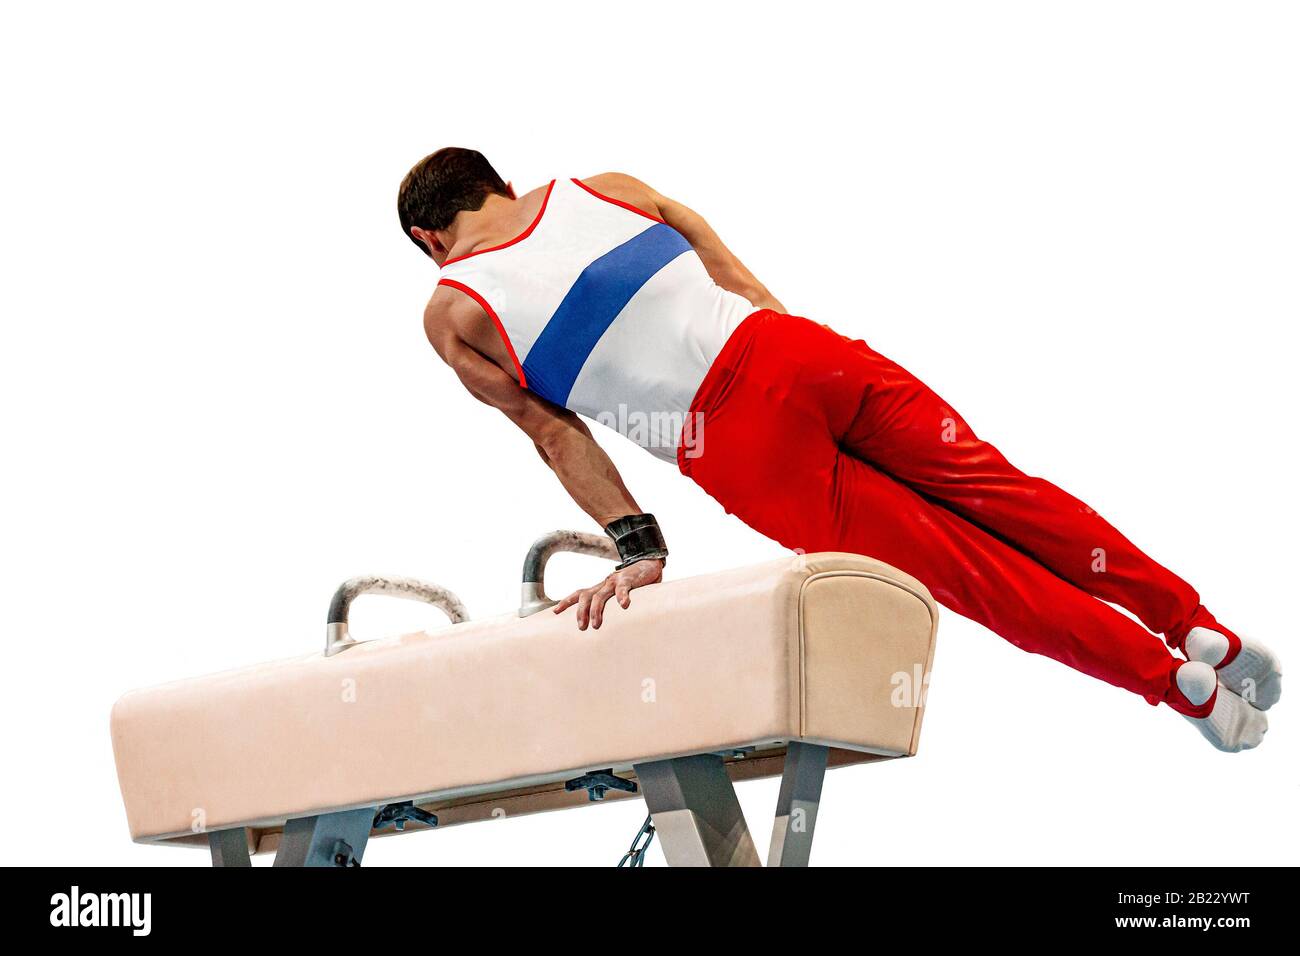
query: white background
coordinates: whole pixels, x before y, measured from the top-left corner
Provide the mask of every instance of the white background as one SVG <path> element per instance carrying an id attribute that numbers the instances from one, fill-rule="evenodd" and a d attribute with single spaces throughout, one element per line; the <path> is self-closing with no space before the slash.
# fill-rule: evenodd
<path id="1" fill-rule="evenodd" d="M 3 803 L 7 863 L 206 864 L 206 854 L 132 845 L 117 790 L 108 731 L 110 705 L 126 689 L 314 650 L 334 585 L 359 572 L 407 573 L 450 585 L 478 617 L 514 606 L 521 555 L 535 534 L 558 527 L 591 528 L 519 433 L 466 395 L 425 344 L 419 319 L 436 274 L 397 228 L 395 189 L 412 162 L 441 145 L 477 146 L 523 191 L 555 177 L 625 170 L 699 209 L 788 308 L 865 339 L 927 380 L 1023 469 L 1058 480 L 1195 585 L 1223 621 L 1296 659 L 1296 390 L 1300 40 L 1294 6 L 1266 3 L 655 4 L 9 4 L 0 26 L 3 466 Z M 1284 698 L 1261 750 L 1236 756 L 1214 752 L 1180 716 L 1011 646 L 952 613 L 945 613 L 919 757 L 829 775 L 813 863 L 1264 864 L 1296 859 L 1296 700 Z M 634 802 L 373 842 L 367 864 L 613 864 L 640 822 L 644 805 Z M 600 434 L 642 506 L 659 514 L 673 549 L 673 578 L 781 555 L 676 473 L 609 431 Z M 436 611 L 368 597 L 353 617 L 361 637 L 439 625 Z M 771 780 L 739 788 L 761 846 L 777 789 Z M 602 569 L 588 558 L 556 561 L 553 591 L 585 584 Z"/>

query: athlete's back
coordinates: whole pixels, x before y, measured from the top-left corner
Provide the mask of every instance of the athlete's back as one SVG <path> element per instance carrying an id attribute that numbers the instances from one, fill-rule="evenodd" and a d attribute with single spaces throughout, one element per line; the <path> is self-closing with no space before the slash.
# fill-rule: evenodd
<path id="1" fill-rule="evenodd" d="M 600 193 L 577 179 L 558 179 L 547 186 L 532 223 L 512 239 L 445 260 L 439 283 L 475 299 L 497 327 L 521 385 L 557 404 L 611 426 L 660 457 L 674 461 L 685 418 L 695 392 L 729 335 L 754 308 L 750 301 L 717 285 L 688 241 L 667 223 L 631 204 Z"/>

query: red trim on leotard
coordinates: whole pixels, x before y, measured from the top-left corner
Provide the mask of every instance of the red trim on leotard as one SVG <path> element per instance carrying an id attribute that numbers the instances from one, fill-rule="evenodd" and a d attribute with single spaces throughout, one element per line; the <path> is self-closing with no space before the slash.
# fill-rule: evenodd
<path id="1" fill-rule="evenodd" d="M 646 212 L 631 204 L 602 194 L 576 178 L 571 181 L 594 196 L 609 203 L 616 205 L 656 222 L 663 223 L 663 219 Z"/>
<path id="2" fill-rule="evenodd" d="M 439 286 L 447 286 L 460 291 L 467 295 L 483 308 L 495 326 L 517 371 L 520 386 L 526 388 L 527 384 L 523 369 L 508 335 L 498 315 L 488 302 L 474 290 L 466 285 L 455 280 L 443 278 L 438 282 Z"/>
<path id="3" fill-rule="evenodd" d="M 442 265 L 446 266 L 479 255 L 504 249 L 525 239 L 532 233 L 541 220 L 555 184 L 553 179 L 548 186 L 541 205 L 534 220 L 523 232 L 514 238 L 504 243 L 484 249 L 475 250 L 460 256 L 445 260 Z"/>

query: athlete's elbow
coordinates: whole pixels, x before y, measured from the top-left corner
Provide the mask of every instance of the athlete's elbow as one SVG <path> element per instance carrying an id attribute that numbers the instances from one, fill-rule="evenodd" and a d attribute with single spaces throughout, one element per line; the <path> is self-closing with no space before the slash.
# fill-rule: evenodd
<path id="1" fill-rule="evenodd" d="M 714 278 L 717 285 L 726 290 L 742 297 L 757 308 L 772 308 L 776 300 L 765 286 L 746 271 L 740 268 L 715 274 Z"/>
<path id="2" fill-rule="evenodd" d="M 778 312 L 785 312 L 784 308 L 780 301 L 774 296 L 763 285 L 755 285 L 740 293 L 757 309 L 767 309 Z"/>

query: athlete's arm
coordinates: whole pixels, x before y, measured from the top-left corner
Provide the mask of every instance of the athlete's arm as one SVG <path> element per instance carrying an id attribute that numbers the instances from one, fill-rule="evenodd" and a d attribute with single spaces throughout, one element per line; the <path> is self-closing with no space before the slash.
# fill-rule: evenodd
<path id="1" fill-rule="evenodd" d="M 577 504 L 603 528 L 616 519 L 642 511 L 626 487 L 613 462 L 595 440 L 584 422 L 574 413 L 551 403 L 521 386 L 513 377 L 467 342 L 456 330 L 467 320 L 487 321 L 480 308 L 464 295 L 437 292 L 425 312 L 425 330 L 431 344 L 473 397 L 500 410 L 532 440 L 539 454 Z M 556 614 L 576 604 L 579 629 L 600 626 L 607 601 L 613 595 L 624 609 L 629 606 L 631 589 L 661 580 L 664 561 L 648 558 L 613 573 L 596 586 L 575 592 L 555 606 Z"/>
<path id="2" fill-rule="evenodd" d="M 706 269 L 718 286 L 747 298 L 755 307 L 784 312 L 784 307 L 725 244 L 702 216 L 681 203 L 664 196 L 634 177 L 620 173 L 606 173 L 583 180 L 594 190 L 656 215 L 683 235 L 701 259 Z"/>

